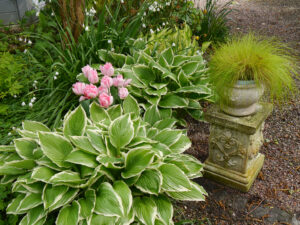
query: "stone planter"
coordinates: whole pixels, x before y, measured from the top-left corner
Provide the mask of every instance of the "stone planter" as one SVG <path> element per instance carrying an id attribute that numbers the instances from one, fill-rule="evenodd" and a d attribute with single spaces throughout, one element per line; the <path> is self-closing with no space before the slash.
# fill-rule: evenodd
<path id="1" fill-rule="evenodd" d="M 18 24 L 16 23 L 23 18 L 26 12 L 32 10 L 34 7 L 33 1 L 31 0 L 0 0 L 0 19 L 4 25 L 14 24 Z"/>
<path id="2" fill-rule="evenodd" d="M 257 86 L 257 84 L 253 81 L 238 81 L 236 85 L 233 88 L 229 88 L 227 94 L 227 98 L 220 99 L 220 106 L 221 110 L 230 115 L 237 116 L 246 116 L 251 115 L 255 113 L 259 110 L 260 106 L 258 102 L 262 96 L 264 91 L 263 86 Z"/>
<path id="3" fill-rule="evenodd" d="M 209 158 L 205 161 L 204 172 L 205 170 L 204 176 L 227 185 L 238 189 L 242 191 L 248 191 L 262 167 L 264 160 L 264 155 L 258 152 L 263 142 L 263 135 L 262 131 L 264 127 L 264 121 L 272 111 L 272 104 L 268 103 L 261 103 L 261 108 L 255 115 L 244 117 L 236 117 L 226 114 L 221 111 L 219 106 L 215 105 L 208 110 L 204 115 L 204 117 L 210 124 L 209 151 Z"/>

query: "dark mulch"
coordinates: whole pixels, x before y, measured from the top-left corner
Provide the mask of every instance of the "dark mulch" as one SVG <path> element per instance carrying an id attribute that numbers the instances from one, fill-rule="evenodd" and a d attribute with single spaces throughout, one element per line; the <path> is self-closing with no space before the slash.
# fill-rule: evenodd
<path id="1" fill-rule="evenodd" d="M 265 154 L 265 161 L 261 172 L 248 193 L 244 193 L 224 186 L 204 178 L 197 180 L 208 191 L 209 195 L 205 202 L 177 202 L 175 208 L 175 221 L 190 220 L 197 224 L 214 224 L 218 225 L 225 224 L 231 225 L 244 224 L 250 225 L 259 224 L 291 224 L 296 225 L 300 224 L 300 98 L 298 97 L 293 101 L 289 102 L 280 109 L 276 105 L 271 116 L 266 120 L 264 132 L 265 141 L 261 149 L 261 153 Z M 234 10 L 229 17 L 229 23 L 232 33 L 253 31 L 265 36 L 274 36 L 287 43 L 295 50 L 297 55 L 300 56 L 300 0 L 238 0 L 231 6 Z M 203 162 L 204 162 L 208 155 L 209 124 L 190 120 L 189 123 L 188 134 L 192 141 L 193 145 L 186 153 L 193 155 Z M 297 81 L 299 87 L 299 81 Z"/>

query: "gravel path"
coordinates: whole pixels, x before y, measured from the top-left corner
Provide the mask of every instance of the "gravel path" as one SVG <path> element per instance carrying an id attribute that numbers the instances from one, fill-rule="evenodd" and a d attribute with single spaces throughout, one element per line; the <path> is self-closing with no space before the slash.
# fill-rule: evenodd
<path id="1" fill-rule="evenodd" d="M 293 100 L 289 102 L 280 109 L 276 106 L 271 116 L 266 120 L 264 133 L 265 141 L 261 151 L 266 156 L 264 165 L 261 172 L 248 193 L 244 193 L 218 184 L 212 181 L 202 178 L 198 180 L 205 188 L 208 192 L 209 196 L 205 202 L 199 203 L 176 203 L 177 208 L 175 217 L 177 221 L 182 220 L 190 220 L 197 224 L 214 224 L 219 225 L 226 224 L 230 225 L 245 224 L 249 225 L 260 224 L 285 224 L 300 225 L 300 97 L 299 96 Z M 233 12 L 228 16 L 231 33 L 245 33 L 252 31 L 261 35 L 270 36 L 275 36 L 280 40 L 289 44 L 295 51 L 295 55 L 300 56 L 300 0 L 235 0 L 231 6 Z M 188 152 L 198 158 L 203 162 L 208 156 L 208 139 L 209 131 L 207 123 L 190 121 L 188 134 L 194 144 Z M 221 4 L 229 0 L 220 0 Z M 298 87 L 300 87 L 300 82 L 297 81 Z"/>

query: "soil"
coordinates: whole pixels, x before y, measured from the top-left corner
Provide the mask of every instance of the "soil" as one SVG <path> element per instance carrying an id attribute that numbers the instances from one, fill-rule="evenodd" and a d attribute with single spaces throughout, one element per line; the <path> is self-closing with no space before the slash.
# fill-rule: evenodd
<path id="1" fill-rule="evenodd" d="M 248 193 L 244 193 L 216 183 L 205 178 L 201 178 L 196 181 L 207 190 L 209 195 L 205 202 L 175 202 L 175 221 L 188 221 L 180 224 L 203 224 L 230 225 L 247 224 L 251 225 L 258 224 L 285 224 L 300 225 L 300 99 L 299 95 L 292 101 L 288 102 L 280 108 L 276 105 L 272 113 L 265 123 L 264 135 L 265 141 L 260 151 L 265 157 L 264 166 Z M 239 32 L 246 33 L 250 31 L 267 36 L 274 36 L 287 43 L 295 50 L 295 54 L 300 56 L 300 0 L 235 0 L 231 6 L 233 11 L 228 17 L 232 34 Z M 189 119 L 188 134 L 194 145 L 186 152 L 193 155 L 203 162 L 208 156 L 209 124 Z M 299 87 L 300 82 L 296 81 Z M 220 0 L 224 2 L 228 0 Z"/>

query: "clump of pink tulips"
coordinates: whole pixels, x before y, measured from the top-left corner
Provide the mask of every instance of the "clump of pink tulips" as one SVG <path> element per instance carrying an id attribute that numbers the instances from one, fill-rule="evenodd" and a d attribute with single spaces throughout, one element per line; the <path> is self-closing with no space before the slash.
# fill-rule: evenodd
<path id="1" fill-rule="evenodd" d="M 82 82 L 78 82 L 74 84 L 72 89 L 75 94 L 81 96 L 79 101 L 90 99 L 94 99 L 98 98 L 99 103 L 102 107 L 106 108 L 113 104 L 114 97 L 111 94 L 111 87 L 115 87 L 118 88 L 118 94 L 120 99 L 124 99 L 129 95 L 127 87 L 130 83 L 132 79 L 125 80 L 121 74 L 119 74 L 114 78 L 114 69 L 111 63 L 107 63 L 99 68 L 103 76 L 100 81 L 97 70 L 87 65 L 81 69 L 84 75 L 88 80 L 91 84 L 86 84 Z M 96 85 L 99 84 L 99 86 Z"/>

